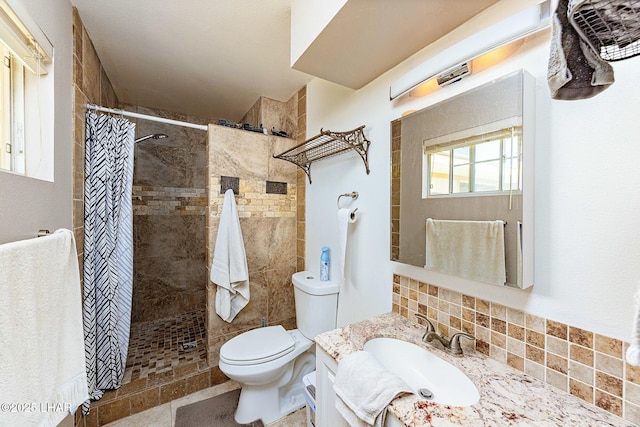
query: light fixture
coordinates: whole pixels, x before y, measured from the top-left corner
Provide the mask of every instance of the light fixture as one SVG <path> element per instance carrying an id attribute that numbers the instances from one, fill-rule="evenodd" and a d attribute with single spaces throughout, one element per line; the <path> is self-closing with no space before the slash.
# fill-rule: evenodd
<path id="1" fill-rule="evenodd" d="M 546 1 L 523 10 L 503 20 L 485 28 L 435 55 L 394 82 L 390 87 L 390 100 L 393 100 L 415 88 L 426 81 L 436 77 L 444 83 L 453 83 L 469 73 L 465 68 L 469 62 L 485 53 L 546 28 L 550 25 L 550 0 Z"/>

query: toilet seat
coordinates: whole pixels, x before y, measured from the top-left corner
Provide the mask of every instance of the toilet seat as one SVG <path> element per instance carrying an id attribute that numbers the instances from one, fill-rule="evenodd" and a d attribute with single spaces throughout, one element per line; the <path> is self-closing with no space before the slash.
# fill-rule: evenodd
<path id="1" fill-rule="evenodd" d="M 279 358 L 293 351 L 295 345 L 295 341 L 287 331 L 280 325 L 254 329 L 243 333 L 226 342 L 221 348 L 220 353 L 220 360 L 230 365 L 251 365 L 263 363 Z"/>

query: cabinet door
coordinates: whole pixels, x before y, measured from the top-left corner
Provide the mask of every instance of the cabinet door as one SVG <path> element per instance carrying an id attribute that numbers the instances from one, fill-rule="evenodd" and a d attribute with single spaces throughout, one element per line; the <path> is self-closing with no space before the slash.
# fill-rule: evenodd
<path id="1" fill-rule="evenodd" d="M 337 366 L 336 362 L 317 346 L 316 357 L 316 384 L 317 388 L 316 413 L 316 427 L 348 427 L 348 423 L 342 417 L 335 408 L 335 402 L 336 396 L 333 387 Z"/>

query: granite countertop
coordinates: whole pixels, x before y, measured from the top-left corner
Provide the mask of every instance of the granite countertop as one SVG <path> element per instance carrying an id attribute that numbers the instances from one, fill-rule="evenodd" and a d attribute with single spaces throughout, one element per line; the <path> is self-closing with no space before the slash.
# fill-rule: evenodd
<path id="1" fill-rule="evenodd" d="M 570 394 L 557 389 L 533 377 L 487 357 L 473 350 L 465 350 L 464 357 L 455 357 L 432 345 L 423 343 L 424 328 L 395 313 L 388 313 L 318 335 L 315 339 L 317 345 L 338 362 L 345 356 L 362 348 L 367 340 L 379 337 L 395 338 L 414 343 L 435 353 L 440 357 L 463 371 L 475 384 L 480 394 L 479 403 L 466 407 L 454 407 L 427 401 L 414 394 L 396 398 L 387 409 L 408 426 L 449 426 L 453 425 L 476 426 L 629 426 L 633 425 L 593 405 L 589 404 Z"/>

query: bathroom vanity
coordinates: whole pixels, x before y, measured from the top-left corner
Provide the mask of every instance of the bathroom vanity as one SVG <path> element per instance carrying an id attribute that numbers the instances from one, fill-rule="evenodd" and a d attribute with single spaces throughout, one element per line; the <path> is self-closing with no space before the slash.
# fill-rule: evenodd
<path id="1" fill-rule="evenodd" d="M 316 427 L 332 427 L 348 425 L 335 409 L 335 393 L 332 386 L 339 361 L 348 354 L 362 349 L 368 340 L 380 337 L 400 339 L 421 346 L 463 371 L 474 383 L 480 394 L 480 400 L 473 405 L 461 407 L 443 405 L 423 399 L 416 394 L 402 396 L 394 400 L 388 407 L 386 426 L 448 426 L 452 425 L 477 426 L 541 425 L 548 426 L 629 426 L 633 425 L 601 409 L 553 387 L 537 379 L 487 357 L 471 349 L 465 349 L 464 357 L 455 357 L 434 346 L 421 342 L 425 327 L 414 323 L 395 313 L 388 313 L 318 335 L 315 339 L 316 344 L 317 400 Z"/>

